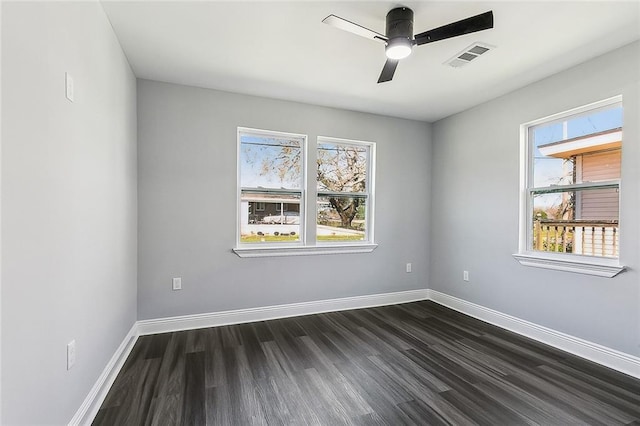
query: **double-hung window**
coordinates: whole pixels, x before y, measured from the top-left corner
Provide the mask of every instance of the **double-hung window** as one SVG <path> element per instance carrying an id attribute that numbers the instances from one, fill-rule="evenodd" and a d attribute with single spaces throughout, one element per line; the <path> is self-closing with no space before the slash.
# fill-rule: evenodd
<path id="1" fill-rule="evenodd" d="M 619 224 L 623 113 L 621 98 L 617 97 L 522 125 L 521 223 L 519 255 L 514 256 L 524 265 L 611 277 L 623 269 L 618 262 L 620 246 L 620 228 Z"/>
<path id="2" fill-rule="evenodd" d="M 317 215 L 316 238 L 319 243 L 340 242 L 373 241 L 372 219 L 373 191 L 373 159 L 375 146 L 371 143 L 353 141 L 324 137 L 319 137 L 317 147 Z"/>
<path id="3" fill-rule="evenodd" d="M 238 244 L 301 245 L 304 240 L 304 228 L 301 224 L 304 213 L 305 197 L 305 168 L 306 136 L 293 134 L 239 128 L 238 132 L 239 190 L 239 227 Z"/>
<path id="4" fill-rule="evenodd" d="M 316 155 L 309 157 L 307 147 L 308 143 L 306 135 L 242 128 L 238 128 L 238 223 L 235 253 L 242 257 L 343 253 L 362 253 L 371 251 L 376 247 L 373 240 L 374 183 L 375 143 L 324 137 L 319 137 L 312 147 Z"/>

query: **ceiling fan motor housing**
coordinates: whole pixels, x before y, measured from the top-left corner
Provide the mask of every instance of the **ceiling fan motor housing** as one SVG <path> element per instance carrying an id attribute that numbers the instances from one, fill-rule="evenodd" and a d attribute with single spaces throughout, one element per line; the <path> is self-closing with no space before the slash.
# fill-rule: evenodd
<path id="1" fill-rule="evenodd" d="M 386 37 L 390 40 L 397 38 L 404 38 L 409 40 L 413 40 L 413 11 L 410 9 L 403 6 L 390 10 L 386 16 Z"/>

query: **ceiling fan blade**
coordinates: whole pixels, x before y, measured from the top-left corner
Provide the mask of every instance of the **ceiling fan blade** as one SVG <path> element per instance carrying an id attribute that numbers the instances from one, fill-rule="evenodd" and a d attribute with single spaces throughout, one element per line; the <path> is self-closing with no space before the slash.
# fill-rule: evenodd
<path id="1" fill-rule="evenodd" d="M 433 42 L 458 36 L 479 31 L 493 28 L 493 15 L 492 10 L 484 13 L 452 23 L 415 35 L 414 44 L 419 45 Z"/>
<path id="2" fill-rule="evenodd" d="M 388 39 L 383 35 L 374 31 L 352 22 L 334 15 L 333 14 L 324 18 L 322 22 L 335 27 L 339 29 L 347 31 L 363 37 L 375 40 L 386 42 Z"/>
<path id="3" fill-rule="evenodd" d="M 379 78 L 378 83 L 381 83 L 391 81 L 395 72 L 396 68 L 398 64 L 399 60 L 387 59 L 384 66 Z"/>

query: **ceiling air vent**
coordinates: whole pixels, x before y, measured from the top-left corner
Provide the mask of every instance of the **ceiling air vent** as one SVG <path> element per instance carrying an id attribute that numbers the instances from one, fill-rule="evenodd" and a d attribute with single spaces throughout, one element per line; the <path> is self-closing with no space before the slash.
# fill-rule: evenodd
<path id="1" fill-rule="evenodd" d="M 484 43 L 476 42 L 458 53 L 454 56 L 445 62 L 444 64 L 456 68 L 466 65 L 480 56 L 485 54 L 496 47 Z"/>

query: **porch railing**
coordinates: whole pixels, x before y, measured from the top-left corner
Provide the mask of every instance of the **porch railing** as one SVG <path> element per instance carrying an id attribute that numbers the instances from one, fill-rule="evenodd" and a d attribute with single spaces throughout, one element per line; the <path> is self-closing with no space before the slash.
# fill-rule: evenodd
<path id="1" fill-rule="evenodd" d="M 570 220 L 535 220 L 533 232 L 533 248 L 538 251 L 572 253 L 592 256 L 613 257 L 618 257 L 619 243 L 619 236 L 618 221 Z"/>

